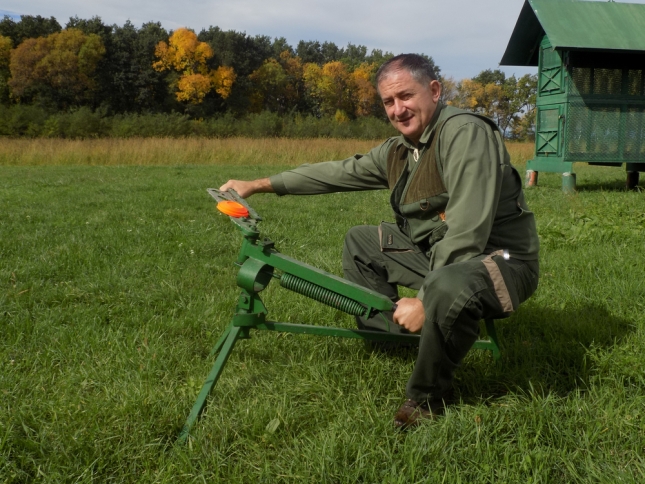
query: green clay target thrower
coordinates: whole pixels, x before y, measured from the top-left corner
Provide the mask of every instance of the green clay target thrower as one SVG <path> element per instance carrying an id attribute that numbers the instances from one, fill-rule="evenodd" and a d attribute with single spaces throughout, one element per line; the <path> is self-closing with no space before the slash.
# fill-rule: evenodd
<path id="1" fill-rule="evenodd" d="M 349 314 L 369 318 L 381 314 L 385 321 L 390 324 L 383 312 L 396 310 L 396 305 L 388 297 L 280 253 L 275 249 L 273 241 L 261 237 L 257 224 L 263 219 L 233 189 L 225 192 L 215 189 L 208 189 L 208 193 L 218 202 L 218 209 L 229 217 L 243 235 L 242 245 L 236 263 L 238 267 L 237 284 L 241 291 L 231 320 L 211 352 L 210 357 L 218 355 L 179 436 L 179 441 L 184 442 L 205 406 L 208 397 L 221 374 L 228 358 L 238 339 L 249 339 L 251 329 L 360 339 L 374 341 L 387 341 L 417 343 L 420 336 L 413 334 L 395 334 L 387 332 L 332 327 L 317 325 L 276 322 L 267 320 L 268 311 L 258 295 L 276 278 L 282 287 Z M 495 358 L 499 358 L 499 350 L 492 320 L 486 322 L 489 339 L 475 342 L 474 348 L 491 350 Z"/>

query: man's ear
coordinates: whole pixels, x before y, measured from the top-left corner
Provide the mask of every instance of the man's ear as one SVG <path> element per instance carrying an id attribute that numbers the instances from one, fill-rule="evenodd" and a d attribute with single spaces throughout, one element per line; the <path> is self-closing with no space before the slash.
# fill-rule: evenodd
<path id="1" fill-rule="evenodd" d="M 436 80 L 432 80 L 430 84 L 431 94 L 432 92 L 432 98 L 434 102 L 438 102 L 441 96 L 442 88 L 441 84 Z"/>

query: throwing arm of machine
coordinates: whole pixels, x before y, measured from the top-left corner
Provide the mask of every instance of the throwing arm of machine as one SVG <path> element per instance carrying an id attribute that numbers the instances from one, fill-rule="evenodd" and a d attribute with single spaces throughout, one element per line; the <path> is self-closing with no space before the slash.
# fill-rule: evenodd
<path id="1" fill-rule="evenodd" d="M 352 315 L 370 317 L 382 312 L 395 310 L 395 304 L 388 297 L 280 253 L 276 250 L 272 241 L 261 237 L 257 225 L 262 219 L 234 190 L 223 192 L 216 189 L 208 189 L 208 193 L 216 200 L 221 211 L 227 214 L 243 235 L 242 245 L 236 263 L 239 267 L 236 283 L 241 289 L 233 317 L 211 352 L 211 357 L 217 354 L 216 360 L 179 435 L 180 443 L 186 440 L 192 428 L 205 406 L 207 399 L 218 379 L 238 339 L 250 338 L 250 329 L 352 338 L 377 341 L 417 342 L 420 336 L 412 334 L 396 334 L 385 332 L 267 321 L 268 312 L 258 294 L 274 279 L 279 279 L 280 286 Z M 500 355 L 492 320 L 486 322 L 489 339 L 476 342 L 474 347 L 491 350 L 495 359 Z"/>

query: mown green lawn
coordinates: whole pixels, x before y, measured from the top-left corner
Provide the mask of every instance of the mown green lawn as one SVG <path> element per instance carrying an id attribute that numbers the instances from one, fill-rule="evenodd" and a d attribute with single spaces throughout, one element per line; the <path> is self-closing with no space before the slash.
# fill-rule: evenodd
<path id="1" fill-rule="evenodd" d="M 540 174 L 540 186 L 527 192 L 528 202 L 537 215 L 542 246 L 540 288 L 513 317 L 497 322 L 504 353 L 498 364 L 485 352 L 471 352 L 458 373 L 456 390 L 461 402 L 448 409 L 446 416 L 405 434 L 392 428 L 392 416 L 404 398 L 404 387 L 414 361 L 414 352 L 391 355 L 368 352 L 361 342 L 299 335 L 258 333 L 238 344 L 187 446 L 175 446 L 175 440 L 213 362 L 207 354 L 230 319 L 237 297 L 234 262 L 242 237 L 205 191 L 232 177 L 249 178 L 275 173 L 277 167 L 180 166 L 136 167 L 67 166 L 4 167 L 0 170 L 0 482 L 362 482 L 367 483 L 480 482 L 643 482 L 645 475 L 645 194 L 625 191 L 623 170 L 578 167 L 579 192 L 571 197 L 561 192 L 559 175 Z M 339 275 L 343 234 L 352 225 L 390 219 L 385 191 L 312 197 L 253 196 L 249 202 L 265 219 L 260 228 L 284 253 Z M 272 320 L 353 326 L 353 318 L 274 285 L 262 294 Z"/>

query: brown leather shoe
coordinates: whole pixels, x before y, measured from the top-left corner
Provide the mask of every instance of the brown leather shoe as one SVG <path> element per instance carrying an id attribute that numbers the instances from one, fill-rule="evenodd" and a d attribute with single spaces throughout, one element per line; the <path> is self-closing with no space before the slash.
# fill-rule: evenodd
<path id="1" fill-rule="evenodd" d="M 443 409 L 443 402 L 440 402 L 436 407 L 425 402 L 420 404 L 409 398 L 398 410 L 394 417 L 394 424 L 397 429 L 404 430 L 419 426 L 423 420 L 431 419 L 435 416 L 440 414 Z"/>

